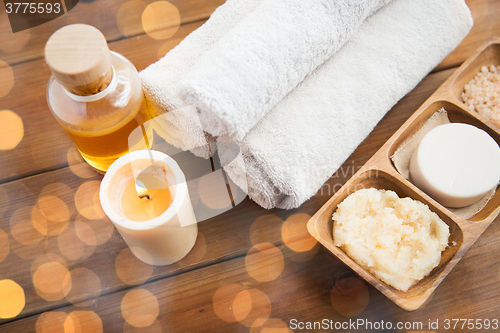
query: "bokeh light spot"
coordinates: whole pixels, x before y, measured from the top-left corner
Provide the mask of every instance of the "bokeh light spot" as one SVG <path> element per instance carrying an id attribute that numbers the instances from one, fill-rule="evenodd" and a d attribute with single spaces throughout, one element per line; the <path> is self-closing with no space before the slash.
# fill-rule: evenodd
<path id="1" fill-rule="evenodd" d="M 221 169 L 220 169 L 215 172 L 210 173 L 200 178 L 198 185 L 199 196 L 202 202 L 208 207 L 215 210 L 219 209 L 223 209 L 227 208 L 231 206 L 231 202 L 226 184 Z"/>
<path id="2" fill-rule="evenodd" d="M 248 274 L 256 280 L 260 282 L 266 282 L 275 280 L 280 275 L 284 268 L 284 258 L 282 252 L 275 246 L 269 243 L 262 243 L 254 246 L 250 249 L 245 258 L 245 263 Z"/>
<path id="3" fill-rule="evenodd" d="M 123 332 L 124 333 L 162 333 L 162 329 L 161 324 L 157 318 L 150 326 L 144 327 L 136 327 L 132 326 L 126 322 L 124 323 Z"/>
<path id="4" fill-rule="evenodd" d="M 47 249 L 48 241 L 47 239 L 43 240 L 38 243 L 26 245 L 21 243 L 14 238 L 10 238 L 10 244 L 11 252 L 15 253 L 19 257 L 27 260 L 36 258 Z"/>
<path id="5" fill-rule="evenodd" d="M 33 284 L 38 295 L 48 301 L 54 301 L 63 299 L 68 294 L 72 287 L 71 278 L 67 264 L 62 258 L 49 252 L 48 254 L 42 255 L 36 258 L 32 265 L 30 270 Z"/>
<path id="6" fill-rule="evenodd" d="M 44 235 L 37 230 L 35 228 L 32 222 L 32 207 L 23 207 L 16 210 L 11 217 L 10 222 L 10 229 L 12 237 L 17 240 L 20 244 L 27 245 L 36 244 L 40 242 L 44 239 Z"/>
<path id="7" fill-rule="evenodd" d="M 271 301 L 267 295 L 258 289 L 250 289 L 241 292 L 235 299 L 233 303 L 233 307 L 236 319 L 245 326 L 252 327 L 262 326 L 270 316 L 272 310 Z"/>
<path id="8" fill-rule="evenodd" d="M 147 3 L 139 0 L 131 0 L 133 1 L 128 1 L 121 5 L 121 6 L 117 12 L 116 17 L 117 25 L 119 30 L 123 35 L 128 37 L 140 34 L 144 32 L 142 24 L 142 14 L 147 7 Z"/>
<path id="9" fill-rule="evenodd" d="M 103 327 L 101 318 L 93 311 L 74 311 L 69 314 L 64 323 L 64 333 L 85 333 L 89 332 L 96 333 L 103 333 Z"/>
<path id="10" fill-rule="evenodd" d="M 62 200 L 57 197 L 53 196 L 47 196 L 39 198 L 38 205 L 42 214 L 50 221 L 58 223 L 67 221 L 70 217 L 70 212 L 68 207 Z"/>
<path id="11" fill-rule="evenodd" d="M 58 243 L 59 249 L 63 255 L 69 259 L 76 261 L 88 258 L 95 250 L 95 245 L 90 245 L 81 240 L 77 234 L 75 229 L 76 227 L 75 225 L 71 225 L 62 233 L 58 237 Z"/>
<path id="12" fill-rule="evenodd" d="M 75 230 L 78 237 L 85 243 L 89 245 L 101 245 L 108 241 L 113 234 L 115 229 L 111 221 L 107 217 L 102 219 L 90 220 L 80 215 L 78 215 L 75 220 Z M 91 232 L 88 228 L 92 228 Z"/>
<path id="13" fill-rule="evenodd" d="M 345 316 L 354 316 L 360 314 L 365 309 L 369 302 L 369 290 L 365 283 L 356 277 L 347 277 L 337 281 L 330 294 L 333 307 L 337 312 Z"/>
<path id="14" fill-rule="evenodd" d="M 97 174 L 88 163 L 86 163 L 81 155 L 78 151 L 75 146 L 71 146 L 68 151 L 67 155 L 67 159 L 70 170 L 77 176 L 84 179 L 91 178 L 97 176 Z"/>
<path id="15" fill-rule="evenodd" d="M 250 333 L 291 333 L 293 332 L 283 320 L 276 318 L 269 318 L 262 326 L 258 327 L 253 327 L 250 329 Z"/>
<path id="16" fill-rule="evenodd" d="M 157 1 L 148 5 L 142 14 L 142 24 L 145 32 L 151 37 L 158 40 L 167 39 L 171 37 L 176 33 L 180 26 L 181 21 L 180 18 L 180 14 L 177 8 L 167 1 Z"/>
<path id="17" fill-rule="evenodd" d="M 262 243 L 272 243 L 280 239 L 281 235 L 280 227 L 283 223 L 282 219 L 275 215 L 271 214 L 266 214 L 255 219 L 251 226 L 249 231 L 251 243 L 254 245 Z"/>
<path id="18" fill-rule="evenodd" d="M 65 333 L 64 328 L 64 324 L 68 316 L 65 312 L 54 311 L 56 312 L 46 312 L 41 314 L 38 318 L 36 324 L 36 333 Z"/>
<path id="19" fill-rule="evenodd" d="M 86 223 L 82 221 L 75 221 L 74 224 L 75 228 L 75 232 L 78 238 L 83 242 L 88 245 L 95 246 L 97 245 L 97 241 L 94 229 L 92 228 Z"/>
<path id="20" fill-rule="evenodd" d="M 237 322 L 233 309 L 233 303 L 236 298 L 241 292 L 245 291 L 245 288 L 238 284 L 229 284 L 219 288 L 214 295 L 213 300 L 213 304 L 214 310 L 218 317 L 227 322 Z"/>
<path id="21" fill-rule="evenodd" d="M 42 197 L 52 196 L 56 197 L 61 200 L 65 203 L 66 207 L 69 211 L 69 215 L 72 215 L 76 210 L 75 204 L 73 199 L 75 194 L 74 190 L 67 185 L 59 182 L 55 182 L 48 185 L 44 187 L 39 196 L 39 199 L 44 198 Z"/>
<path id="22" fill-rule="evenodd" d="M 315 238 L 310 235 L 307 229 L 307 223 L 311 217 L 306 214 L 301 213 L 299 214 L 295 214 L 289 217 L 285 222 L 282 227 L 282 237 L 284 242 L 288 247 L 294 251 L 299 252 L 309 251 L 316 245 L 317 241 Z"/>
<path id="23" fill-rule="evenodd" d="M 155 321 L 159 314 L 159 306 L 157 298 L 150 292 L 144 289 L 137 289 L 130 291 L 126 294 L 121 303 L 121 311 L 124 318 L 129 324 L 135 327 L 145 327 L 150 325 Z"/>
<path id="24" fill-rule="evenodd" d="M 9 279 L 0 280 L 0 319 L 14 318 L 24 309 L 25 303 L 25 294 L 23 288 L 18 284 L 14 281 Z"/>
<path id="25" fill-rule="evenodd" d="M 17 114 L 10 110 L 0 110 L 0 150 L 9 150 L 13 149 L 20 143 L 24 136 L 24 127 L 22 119 Z M 2 97 L 2 82 L 3 80 L 1 75 L 6 73 L 2 73 L 3 70 L 0 67 L 0 97 Z"/>
<path id="26" fill-rule="evenodd" d="M 120 252 L 115 261 L 116 272 L 119 278 L 125 283 L 131 285 L 136 285 L 141 284 L 147 281 L 152 274 L 153 270 L 153 266 L 145 263 L 135 257 L 135 256 L 128 247 Z"/>
<path id="27" fill-rule="evenodd" d="M 101 291 L 101 283 L 99 277 L 95 273 L 90 270 L 86 268 L 76 268 L 70 272 L 72 284 L 72 288 L 66 297 L 66 299 L 76 306 L 83 307 L 89 306 L 95 303 L 100 295 Z"/>
<path id="28" fill-rule="evenodd" d="M 36 271 L 33 277 L 34 285 L 44 293 L 56 293 L 62 290 L 69 283 L 71 283 L 70 275 L 66 267 L 56 262 L 49 262 L 41 265 Z"/>
<path id="29" fill-rule="evenodd" d="M 100 204 L 99 196 L 99 192 L 100 182 L 96 180 L 94 181 L 89 181 L 81 185 L 78 189 L 75 196 L 75 202 L 77 209 L 81 215 L 89 219 L 99 219 L 104 218 L 105 215 Z"/>
<path id="30" fill-rule="evenodd" d="M 7 234 L 2 230 L 0 228 L 0 263 L 6 258 L 10 251 L 9 239 Z"/>

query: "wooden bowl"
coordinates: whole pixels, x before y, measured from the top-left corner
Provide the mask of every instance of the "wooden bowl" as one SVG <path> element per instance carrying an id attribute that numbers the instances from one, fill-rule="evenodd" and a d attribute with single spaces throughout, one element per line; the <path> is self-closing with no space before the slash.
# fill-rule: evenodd
<path id="1" fill-rule="evenodd" d="M 406 179 L 397 171 L 390 158 L 400 146 L 422 127 L 433 114 L 442 108 L 447 111 L 450 122 L 468 123 L 486 131 L 500 144 L 500 129 L 481 117 L 475 112 L 468 111 L 461 99 L 463 88 L 480 70 L 483 65 L 500 65 L 500 38 L 491 39 L 481 47 L 449 77 L 431 97 L 419 108 L 377 152 L 308 222 L 308 230 L 320 243 L 367 281 L 403 309 L 411 311 L 421 307 L 429 298 L 432 293 L 500 212 L 500 191 L 497 191 L 487 204 L 471 218 L 465 219 L 460 217 L 434 200 Z M 442 254 L 440 263 L 431 273 L 405 292 L 393 288 L 382 282 L 356 263 L 339 248 L 334 245 L 332 215 L 339 204 L 350 194 L 359 189 L 372 188 L 393 190 L 401 197 L 408 197 L 423 202 L 450 227 L 449 245 Z"/>

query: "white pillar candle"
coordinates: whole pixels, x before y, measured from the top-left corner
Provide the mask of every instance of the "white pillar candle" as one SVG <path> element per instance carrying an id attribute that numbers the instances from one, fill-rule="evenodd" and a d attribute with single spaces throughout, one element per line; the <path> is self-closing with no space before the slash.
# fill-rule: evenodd
<path id="1" fill-rule="evenodd" d="M 110 166 L 101 183 L 100 194 L 100 200 L 103 210 L 113 223 L 135 256 L 144 262 L 153 265 L 168 265 L 176 262 L 183 258 L 194 246 L 198 232 L 196 220 L 184 175 L 175 161 L 170 157 L 158 151 L 142 150 L 129 153 L 121 157 Z"/>
<path id="2" fill-rule="evenodd" d="M 410 175 L 413 183 L 443 205 L 449 207 L 464 207 L 477 201 L 489 191 L 497 185 L 500 180 L 500 149 L 497 143 L 488 133 L 471 125 L 459 123 L 451 123 L 436 127 L 426 134 L 413 154 L 410 163 Z"/>

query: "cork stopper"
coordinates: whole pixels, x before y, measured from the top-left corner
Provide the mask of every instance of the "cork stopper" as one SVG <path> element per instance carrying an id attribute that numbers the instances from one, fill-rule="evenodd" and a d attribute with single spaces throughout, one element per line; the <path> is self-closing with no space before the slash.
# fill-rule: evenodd
<path id="1" fill-rule="evenodd" d="M 48 40 L 45 47 L 45 61 L 50 68 L 54 76 L 67 90 L 76 95 L 86 96 L 95 94 L 103 90 L 108 86 L 112 79 L 111 54 L 104 36 L 99 30 L 89 25 L 83 24 L 73 24 L 64 27 L 56 31 Z"/>

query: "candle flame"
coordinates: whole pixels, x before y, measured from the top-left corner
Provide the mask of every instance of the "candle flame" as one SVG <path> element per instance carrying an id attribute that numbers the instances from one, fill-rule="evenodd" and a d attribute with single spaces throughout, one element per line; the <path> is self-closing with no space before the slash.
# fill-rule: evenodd
<path id="1" fill-rule="evenodd" d="M 136 190 L 138 194 L 139 198 L 143 199 L 144 198 L 151 199 L 150 195 L 148 194 L 148 190 L 144 184 L 144 183 L 137 179 L 136 182 Z"/>

